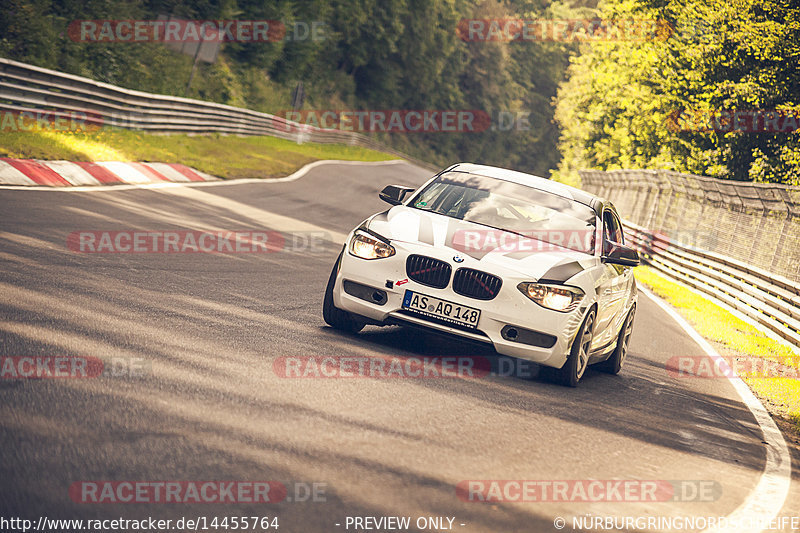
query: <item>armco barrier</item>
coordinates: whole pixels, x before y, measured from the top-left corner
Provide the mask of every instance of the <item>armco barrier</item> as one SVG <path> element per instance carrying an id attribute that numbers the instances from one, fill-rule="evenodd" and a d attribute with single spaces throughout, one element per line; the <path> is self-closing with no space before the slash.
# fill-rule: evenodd
<path id="1" fill-rule="evenodd" d="M 800 346 L 800 286 L 787 279 L 712 252 L 699 251 L 673 242 L 667 238 L 625 221 L 626 234 L 633 244 L 642 254 L 645 261 L 666 276 L 715 298 L 739 311 L 794 345 Z"/>
<path id="2" fill-rule="evenodd" d="M 300 142 L 332 143 L 355 145 L 380 151 L 406 159 L 427 169 L 436 170 L 434 166 L 410 157 L 360 133 L 325 129 L 296 123 L 274 115 L 212 102 L 135 91 L 81 77 L 6 59 L 0 57 L 0 111 L 43 113 L 79 113 L 87 115 L 87 122 L 155 133 L 186 133 L 190 134 L 215 133 L 242 135 L 267 135 Z"/>
<path id="3" fill-rule="evenodd" d="M 613 200 L 623 216 L 627 239 L 642 253 L 644 261 L 667 277 L 708 295 L 737 310 L 795 346 L 800 346 L 800 238 L 800 188 L 780 185 L 734 182 L 670 172 L 621 170 L 611 172 L 581 171 L 582 187 L 588 191 Z"/>

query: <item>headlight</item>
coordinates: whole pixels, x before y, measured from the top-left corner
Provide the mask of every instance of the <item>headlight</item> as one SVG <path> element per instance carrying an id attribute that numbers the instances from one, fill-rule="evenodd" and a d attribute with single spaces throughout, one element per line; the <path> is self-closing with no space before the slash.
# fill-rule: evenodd
<path id="1" fill-rule="evenodd" d="M 535 283 L 522 282 L 517 287 L 522 293 L 535 302 L 545 308 L 561 312 L 569 312 L 575 309 L 585 294 L 581 289 L 574 287 L 548 285 Z"/>
<path id="2" fill-rule="evenodd" d="M 349 250 L 351 254 L 363 259 L 371 260 L 389 257 L 395 254 L 395 250 L 392 246 L 377 239 L 366 233 L 357 230 L 350 242 Z"/>

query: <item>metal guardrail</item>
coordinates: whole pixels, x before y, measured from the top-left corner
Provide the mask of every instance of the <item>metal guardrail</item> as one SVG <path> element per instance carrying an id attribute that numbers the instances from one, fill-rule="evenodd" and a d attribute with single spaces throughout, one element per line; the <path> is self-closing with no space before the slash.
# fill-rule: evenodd
<path id="1" fill-rule="evenodd" d="M 769 184 L 730 183 L 712 178 L 660 171 L 581 171 L 582 185 L 589 192 L 613 199 L 625 219 L 624 224 L 629 241 L 641 252 L 644 261 L 667 277 L 700 292 L 740 312 L 787 342 L 800 347 L 800 264 L 797 259 L 800 254 L 800 211 L 800 188 Z"/>
<path id="2" fill-rule="evenodd" d="M 800 283 L 800 188 L 780 184 L 731 181 L 662 170 L 618 170 L 606 171 L 580 171 L 582 187 L 595 194 L 612 199 L 624 218 L 651 231 L 668 235 L 675 241 L 693 248 L 710 251 L 742 262 Z"/>
<path id="3" fill-rule="evenodd" d="M 698 250 L 676 243 L 667 237 L 647 230 L 629 222 L 623 222 L 626 232 L 634 247 L 638 249 L 647 263 L 667 277 L 701 292 L 737 310 L 792 344 L 800 347 L 800 286 L 781 276 L 774 275 L 736 260 L 715 253 Z"/>
<path id="4" fill-rule="evenodd" d="M 278 116 L 212 102 L 149 93 L 127 89 L 87 78 L 38 67 L 0 57 L 0 110 L 18 112 L 66 114 L 75 113 L 86 114 L 86 123 L 139 130 L 154 133 L 176 133 L 197 134 L 216 133 L 238 135 L 266 135 L 301 142 L 348 144 L 372 149 L 400 157 L 430 170 L 439 170 L 434 165 L 415 159 L 360 133 L 319 128 L 290 121 Z"/>

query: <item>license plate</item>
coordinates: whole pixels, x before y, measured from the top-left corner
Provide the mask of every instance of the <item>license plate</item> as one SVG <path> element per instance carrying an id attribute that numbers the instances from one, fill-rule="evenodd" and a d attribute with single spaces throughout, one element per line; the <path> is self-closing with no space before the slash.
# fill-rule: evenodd
<path id="1" fill-rule="evenodd" d="M 410 290 L 406 290 L 402 307 L 410 311 L 468 327 L 473 328 L 477 326 L 480 315 L 480 310 L 419 293 Z"/>

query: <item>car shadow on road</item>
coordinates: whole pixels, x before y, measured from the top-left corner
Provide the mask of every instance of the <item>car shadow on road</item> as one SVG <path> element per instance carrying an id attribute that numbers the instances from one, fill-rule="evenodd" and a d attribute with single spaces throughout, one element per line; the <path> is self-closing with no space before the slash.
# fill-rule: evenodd
<path id="1" fill-rule="evenodd" d="M 500 355 L 491 347 L 420 331 L 413 328 L 392 327 L 381 329 L 371 328 L 356 336 L 330 331 L 334 335 L 363 344 L 371 345 L 376 352 L 403 357 L 480 357 L 491 361 L 491 371 L 482 379 L 439 380 L 419 380 L 421 385 L 469 397 L 470 401 L 491 403 L 508 408 L 534 412 L 595 428 L 597 427 L 652 444 L 759 471 L 763 469 L 765 456 L 760 429 L 751 413 L 726 383 L 717 382 L 710 390 L 697 380 L 671 378 L 663 362 L 635 351 L 631 352 L 622 374 L 614 376 L 589 368 L 577 388 L 571 389 L 555 384 L 534 364 Z M 658 398 L 657 409 L 653 409 L 653 398 Z M 599 405 L 603 410 L 602 417 L 598 418 Z"/>

